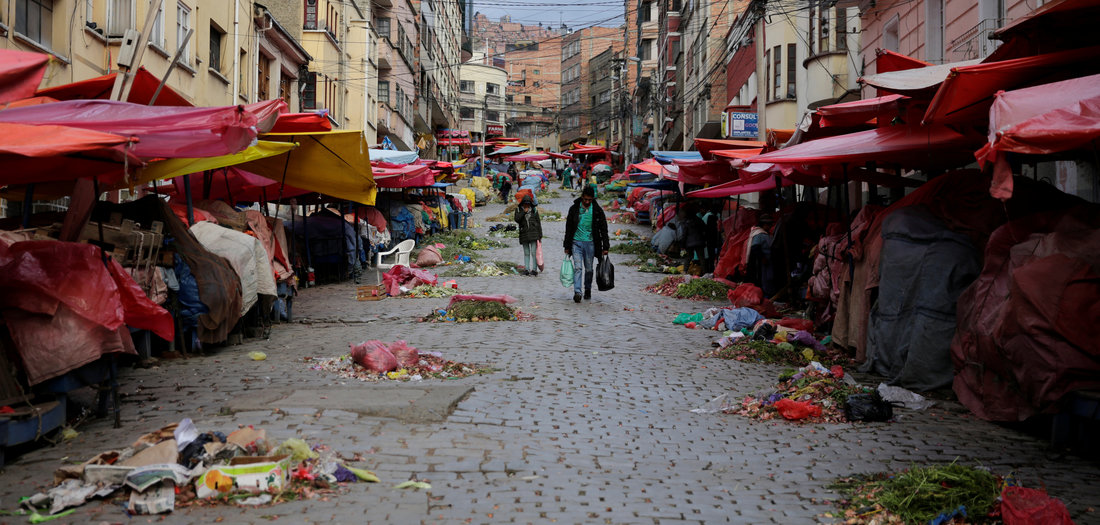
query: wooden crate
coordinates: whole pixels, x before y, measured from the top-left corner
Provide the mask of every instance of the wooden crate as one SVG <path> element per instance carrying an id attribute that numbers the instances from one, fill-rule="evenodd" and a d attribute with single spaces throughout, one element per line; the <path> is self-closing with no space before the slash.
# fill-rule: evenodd
<path id="1" fill-rule="evenodd" d="M 381 300 L 387 297 L 385 290 L 380 286 L 374 285 L 358 286 L 357 289 L 356 299 L 359 301 L 374 301 Z"/>

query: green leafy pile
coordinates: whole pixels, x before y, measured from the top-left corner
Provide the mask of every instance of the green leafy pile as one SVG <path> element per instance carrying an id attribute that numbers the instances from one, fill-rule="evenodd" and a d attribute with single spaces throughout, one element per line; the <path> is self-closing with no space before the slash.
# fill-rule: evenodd
<path id="1" fill-rule="evenodd" d="M 767 341 L 739 341 L 731 345 L 703 353 L 700 357 L 726 359 L 772 364 L 781 364 L 793 366 L 804 366 L 815 360 L 828 368 L 837 365 L 844 367 L 850 367 L 854 361 L 841 350 L 829 349 L 825 352 L 817 352 L 807 347 L 782 343 L 778 344 Z"/>
<path id="2" fill-rule="evenodd" d="M 634 254 L 639 256 L 639 258 L 648 258 L 657 255 L 648 241 L 638 241 L 631 240 L 612 245 L 609 250 L 610 253 L 625 254 Z"/>
<path id="3" fill-rule="evenodd" d="M 511 262 L 497 261 L 493 261 L 482 264 L 471 264 L 457 265 L 453 266 L 441 274 L 441 276 L 450 277 L 489 277 L 519 274 L 519 265 Z"/>
<path id="4" fill-rule="evenodd" d="M 726 299 L 730 287 L 723 283 L 711 279 L 697 278 L 686 282 L 679 284 L 673 297 L 697 300 L 717 300 Z"/>
<path id="5" fill-rule="evenodd" d="M 551 189 L 544 190 L 539 190 L 536 194 L 537 201 L 541 203 L 554 198 L 559 198 L 561 195 L 559 191 Z"/>
<path id="6" fill-rule="evenodd" d="M 949 514 L 961 507 L 965 507 L 968 523 L 993 523 L 998 521 L 989 514 L 996 514 L 1001 480 L 986 470 L 953 463 L 947 465 L 913 466 L 902 472 L 894 474 L 885 473 L 854 476 L 840 479 L 829 487 L 845 496 L 838 504 L 843 510 L 848 523 L 870 523 L 872 517 L 880 523 L 926 524 L 945 513 Z"/>

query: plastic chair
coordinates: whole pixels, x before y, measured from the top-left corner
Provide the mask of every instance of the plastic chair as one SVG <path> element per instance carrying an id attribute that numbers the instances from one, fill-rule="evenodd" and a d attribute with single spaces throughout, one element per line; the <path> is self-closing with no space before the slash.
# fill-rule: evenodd
<path id="1" fill-rule="evenodd" d="M 407 267 L 411 267 L 410 259 L 411 253 L 415 245 L 415 241 L 412 238 L 399 242 L 394 248 L 384 252 L 379 252 L 375 254 L 375 263 L 376 275 L 380 284 L 381 282 L 381 272 L 386 271 L 397 265 L 403 265 Z M 389 263 L 383 263 L 383 257 L 393 255 L 393 262 Z"/>

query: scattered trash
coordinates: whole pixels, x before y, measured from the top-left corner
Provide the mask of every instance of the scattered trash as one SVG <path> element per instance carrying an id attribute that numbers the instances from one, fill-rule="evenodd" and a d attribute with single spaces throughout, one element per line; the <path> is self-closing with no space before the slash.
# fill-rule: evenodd
<path id="1" fill-rule="evenodd" d="M 690 322 L 693 322 L 697 324 L 703 322 L 703 314 L 701 313 L 687 314 L 689 313 L 680 313 L 671 321 L 675 324 L 685 325 Z"/>
<path id="2" fill-rule="evenodd" d="M 690 412 L 700 414 L 710 414 L 724 412 L 731 406 L 728 399 L 728 394 L 721 394 L 708 402 L 702 407 L 690 410 Z"/>
<path id="3" fill-rule="evenodd" d="M 66 441 L 74 439 L 80 435 L 79 432 L 71 427 L 67 426 L 61 430 L 60 436 L 62 441 Z"/>
<path id="4" fill-rule="evenodd" d="M 893 418 L 893 408 L 891 404 L 883 400 L 876 391 L 869 393 L 863 393 L 853 394 L 848 397 L 845 403 L 845 417 L 850 421 L 859 421 L 874 422 L 887 421 Z"/>
<path id="5" fill-rule="evenodd" d="M 247 498 L 243 500 L 238 501 L 238 505 L 243 506 L 258 506 L 265 505 L 271 502 L 273 498 L 271 494 L 263 494 L 261 495 Z"/>
<path id="6" fill-rule="evenodd" d="M 365 381 L 375 381 L 392 380 L 405 382 L 418 381 L 426 379 L 454 379 L 493 372 L 494 368 L 478 365 L 451 361 L 442 358 L 441 354 L 419 351 L 417 364 L 384 373 L 378 373 L 355 363 L 349 354 L 334 358 L 306 358 L 305 360 L 313 370 L 320 370 L 334 373 L 343 378 Z"/>
<path id="7" fill-rule="evenodd" d="M 266 353 L 259 351 L 253 351 L 248 354 L 249 358 L 255 361 L 261 361 L 266 360 L 267 357 Z"/>
<path id="8" fill-rule="evenodd" d="M 430 490 L 431 486 L 429 483 L 416 481 L 406 481 L 395 486 L 394 488 L 399 489 L 410 489 L 408 488 Z"/>
<path id="9" fill-rule="evenodd" d="M 843 410 L 850 395 L 866 393 L 871 390 L 859 386 L 849 379 L 837 379 L 831 372 L 815 362 L 796 371 L 788 372 L 780 377 L 780 381 L 775 387 L 744 398 L 739 406 L 729 408 L 723 411 L 755 419 L 766 420 L 774 419 L 778 416 L 791 420 L 806 422 L 842 422 L 847 421 Z"/>
<path id="10" fill-rule="evenodd" d="M 936 403 L 927 399 L 923 396 L 902 387 L 890 386 L 884 383 L 880 383 L 877 388 L 878 393 L 882 399 L 891 404 L 896 406 L 900 406 L 907 409 L 920 411 L 929 408 Z"/>

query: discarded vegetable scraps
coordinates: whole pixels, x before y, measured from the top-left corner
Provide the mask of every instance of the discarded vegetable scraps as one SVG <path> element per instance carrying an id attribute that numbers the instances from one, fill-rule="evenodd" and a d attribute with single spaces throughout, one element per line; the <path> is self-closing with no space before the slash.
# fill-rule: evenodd
<path id="1" fill-rule="evenodd" d="M 422 319 L 422 321 L 433 322 L 471 322 L 494 321 L 525 321 L 534 319 L 534 315 L 522 313 L 510 306 L 494 301 L 467 300 L 454 302 L 449 309 L 436 311 Z"/>
<path id="2" fill-rule="evenodd" d="M 894 523 L 916 524 L 937 523 L 950 523 L 953 516 L 966 517 L 966 523 L 1000 523 L 1000 504 L 998 500 L 1001 490 L 1002 481 L 987 470 L 952 463 L 945 465 L 913 466 L 899 473 L 864 474 L 841 478 L 828 487 L 844 495 L 836 503 L 843 511 L 843 516 L 848 524 Z"/>
<path id="3" fill-rule="evenodd" d="M 752 396 L 746 396 L 739 406 L 733 406 L 723 411 L 759 420 L 770 420 L 780 418 L 804 422 L 845 422 L 844 405 L 849 395 L 867 392 L 871 390 L 844 382 L 830 373 L 825 373 L 810 367 L 806 367 L 792 374 L 785 374 L 775 388 Z"/>
<path id="4" fill-rule="evenodd" d="M 450 361 L 432 353 L 420 352 L 418 363 L 413 366 L 406 366 L 396 371 L 382 374 L 367 369 L 354 363 L 349 353 L 336 358 L 305 358 L 305 362 L 314 370 L 320 370 L 334 373 L 342 378 L 373 382 L 389 380 L 405 382 L 427 379 L 453 379 L 494 372 L 493 368 L 479 365 Z"/>

